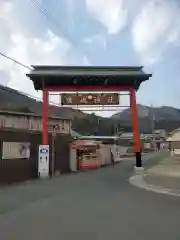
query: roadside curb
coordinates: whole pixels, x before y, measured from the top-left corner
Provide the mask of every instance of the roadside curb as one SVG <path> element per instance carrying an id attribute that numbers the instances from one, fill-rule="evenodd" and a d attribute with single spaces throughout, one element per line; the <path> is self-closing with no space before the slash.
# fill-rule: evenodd
<path id="1" fill-rule="evenodd" d="M 139 175 L 135 175 L 129 178 L 129 183 L 134 186 L 138 188 L 143 189 L 147 191 L 156 192 L 154 193 L 164 194 L 172 196 L 180 197 L 180 192 L 175 191 L 175 190 L 163 188 L 158 186 L 147 184 L 143 177 L 144 176 L 146 176 L 141 174 Z"/>

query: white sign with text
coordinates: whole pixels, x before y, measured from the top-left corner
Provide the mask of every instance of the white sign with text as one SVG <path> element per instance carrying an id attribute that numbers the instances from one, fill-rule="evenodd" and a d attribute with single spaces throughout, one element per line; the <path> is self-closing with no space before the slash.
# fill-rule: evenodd
<path id="1" fill-rule="evenodd" d="M 48 177 L 49 177 L 49 145 L 40 145 L 39 147 L 38 162 L 38 169 L 39 177 L 43 178 Z"/>

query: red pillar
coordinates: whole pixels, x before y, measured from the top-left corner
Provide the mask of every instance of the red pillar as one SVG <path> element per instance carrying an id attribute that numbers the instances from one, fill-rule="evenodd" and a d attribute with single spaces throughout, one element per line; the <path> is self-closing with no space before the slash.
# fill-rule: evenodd
<path id="1" fill-rule="evenodd" d="M 48 91 L 45 89 L 43 89 L 43 98 L 42 113 L 42 144 L 44 145 L 48 145 Z"/>
<path id="2" fill-rule="evenodd" d="M 136 94 L 135 89 L 132 88 L 130 91 L 130 103 L 132 114 L 132 121 L 133 131 L 134 143 L 134 147 L 136 159 L 136 167 L 142 167 L 141 150 L 140 138 L 138 120 L 138 116 L 136 102 Z"/>

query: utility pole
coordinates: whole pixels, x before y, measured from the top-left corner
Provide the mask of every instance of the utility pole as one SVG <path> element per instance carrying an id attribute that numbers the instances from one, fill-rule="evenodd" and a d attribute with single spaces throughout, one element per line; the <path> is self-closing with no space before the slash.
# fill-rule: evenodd
<path id="1" fill-rule="evenodd" d="M 56 131 L 56 126 L 53 126 L 52 133 L 52 152 L 51 167 L 51 174 L 52 176 L 50 177 L 54 178 L 55 164 L 55 145 Z"/>
<path id="2" fill-rule="evenodd" d="M 117 129 L 116 128 L 116 123 L 114 123 L 113 126 L 113 134 L 115 137 Z"/>
<path id="3" fill-rule="evenodd" d="M 96 135 L 98 135 L 100 131 L 99 132 L 100 128 L 99 130 L 100 126 L 100 116 L 97 115 L 97 122 L 96 131 Z"/>
<path id="4" fill-rule="evenodd" d="M 153 109 L 153 107 L 151 104 L 151 128 L 153 136 L 153 142 L 154 150 L 156 148 L 155 139 L 155 117 Z"/>
<path id="5" fill-rule="evenodd" d="M 54 178 L 55 170 L 55 146 L 56 132 L 59 127 L 58 123 L 57 125 L 52 126 L 52 157 L 51 162 L 52 160 L 51 164 L 52 162 L 51 171 L 52 178 Z"/>

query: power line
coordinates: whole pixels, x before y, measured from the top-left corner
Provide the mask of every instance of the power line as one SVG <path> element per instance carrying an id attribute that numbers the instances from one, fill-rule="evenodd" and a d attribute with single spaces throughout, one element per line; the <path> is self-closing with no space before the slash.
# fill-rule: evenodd
<path id="1" fill-rule="evenodd" d="M 32 0 L 28 0 L 37 7 L 48 19 L 49 20 L 54 24 L 55 24 L 56 27 L 58 27 L 58 30 L 62 29 L 62 27 L 59 23 L 53 16 L 47 8 L 42 4 L 37 2 L 38 1 Z M 83 53 L 81 49 L 78 45 L 69 35 L 66 29 L 65 37 L 73 44 L 71 45 L 76 45 L 78 47 L 78 51 L 83 55 L 85 55 L 84 52 Z"/>
<path id="2" fill-rule="evenodd" d="M 31 2 L 44 14 L 47 18 L 53 22 L 56 26 L 61 27 L 59 23 L 54 20 L 56 19 L 53 18 L 51 13 L 47 10 L 43 4 L 41 4 L 34 0 L 28 0 Z M 69 36 L 68 37 L 69 39 Z"/>
<path id="3" fill-rule="evenodd" d="M 44 4 L 40 4 L 38 3 L 34 0 L 28 0 L 31 1 L 44 15 L 45 13 L 45 16 L 57 26 L 61 28 L 60 24 L 57 22 L 55 20 L 52 15 L 43 5 Z M 1 52 L 0 51 L 0 55 L 9 60 L 29 70 L 31 70 L 33 69 L 28 66 L 20 62 L 15 59 L 12 58 Z M 66 32 L 66 35 L 68 39 L 69 39 L 71 43 L 77 45 L 70 37 L 69 34 L 68 36 Z M 81 52 L 83 55 L 85 54 Z"/>
<path id="4" fill-rule="evenodd" d="M 15 59 L 12 58 L 1 52 L 0 51 L 0 55 L 9 60 L 21 66 L 22 67 L 26 68 L 30 70 L 31 70 L 33 69 L 20 62 Z"/>

